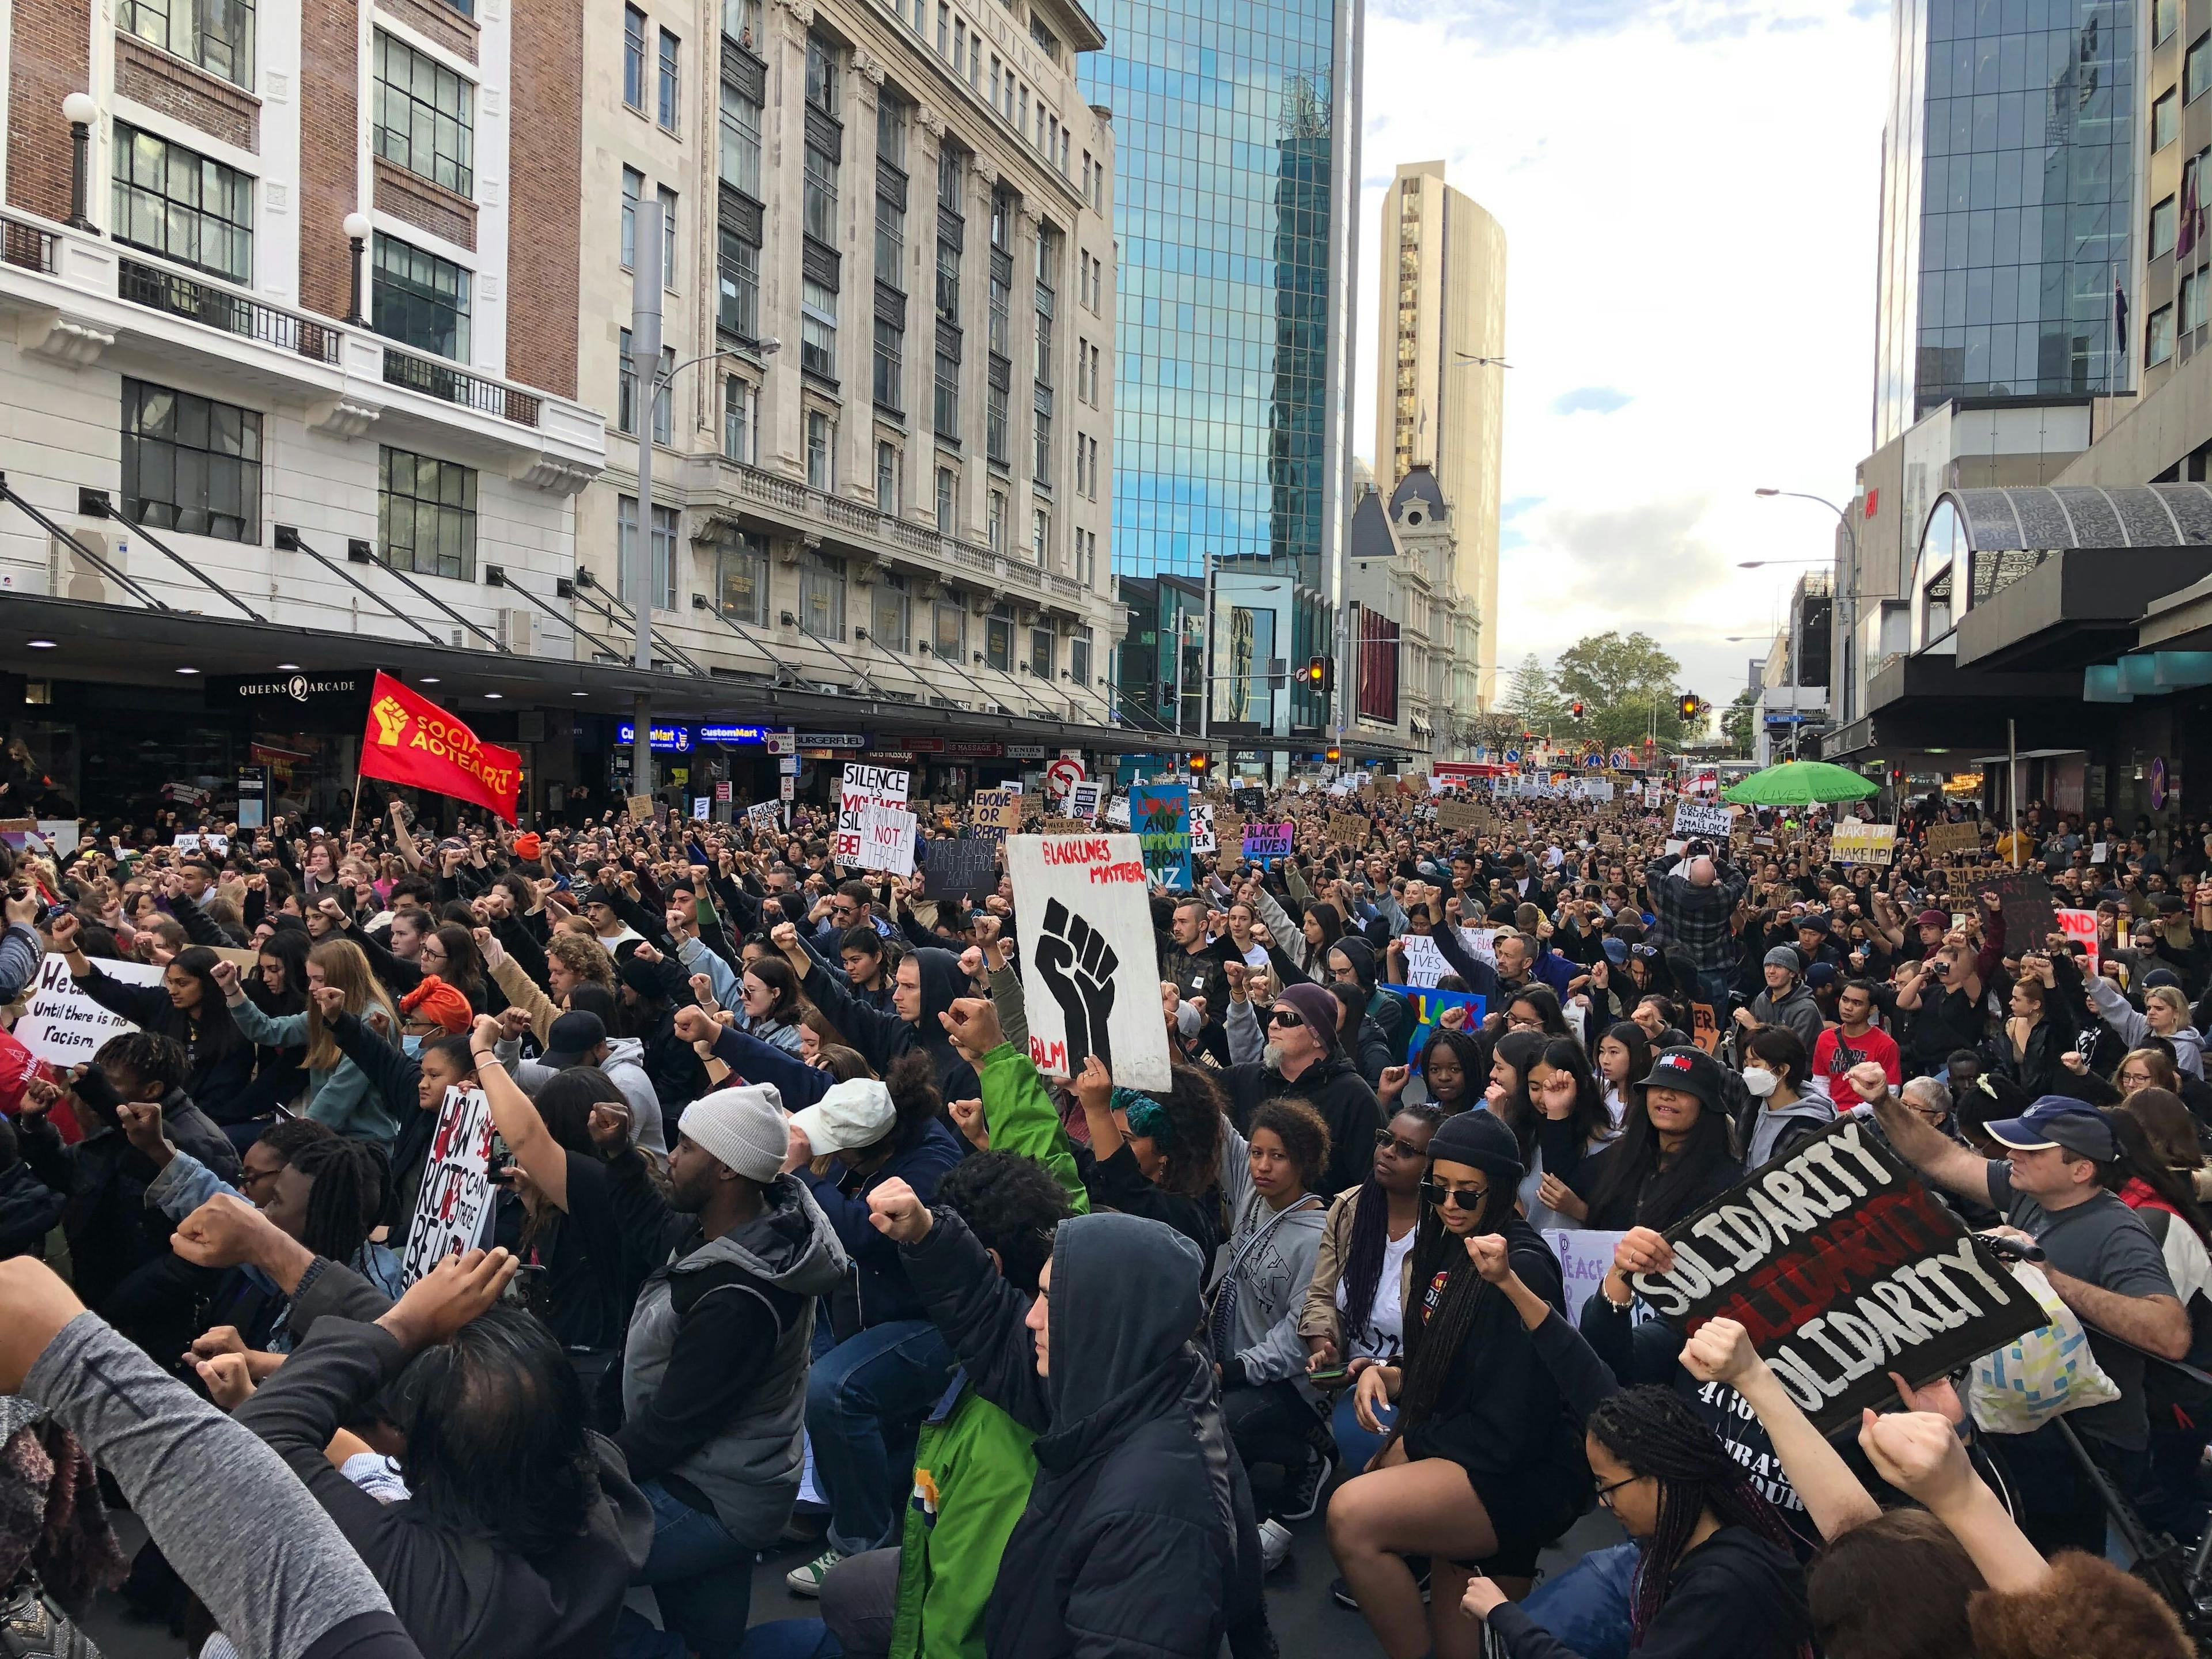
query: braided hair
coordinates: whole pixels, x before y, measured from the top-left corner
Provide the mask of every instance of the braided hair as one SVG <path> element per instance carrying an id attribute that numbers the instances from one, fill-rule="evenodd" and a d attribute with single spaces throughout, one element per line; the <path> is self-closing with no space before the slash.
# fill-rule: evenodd
<path id="1" fill-rule="evenodd" d="M 1671 1388 L 1647 1384 L 1622 1390 L 1605 1398 L 1589 1413 L 1585 1432 L 1626 1468 L 1658 1482 L 1659 1499 L 1655 1529 L 1644 1546 L 1631 1591 L 1632 1648 L 1640 1645 L 1666 1598 L 1671 1579 L 1703 1515 L 1709 1510 L 1723 1525 L 1744 1526 L 1787 1553 L 1792 1547 L 1790 1535 L 1773 1505 L 1750 1484 L 1745 1471 Z"/>
<path id="2" fill-rule="evenodd" d="M 388 1165 L 382 1150 L 367 1142 L 333 1135 L 301 1146 L 290 1159 L 292 1168 L 312 1182 L 300 1241 L 317 1255 L 351 1266 L 382 1213 L 389 1176 Z"/>
<path id="3" fill-rule="evenodd" d="M 1358 1191 L 1354 1203 L 1351 1232 L 1340 1279 L 1345 1295 L 1344 1328 L 1347 1334 L 1364 1330 L 1372 1312 L 1387 1249 L 1389 1198 L 1370 1167 L 1370 1172 Z M 1412 1117 L 1433 1130 L 1445 1116 L 1442 1108 L 1432 1105 L 1401 1105 L 1390 1115 Z"/>
<path id="4" fill-rule="evenodd" d="M 1393 1439 L 1431 1418 L 1440 1404 L 1455 1359 L 1471 1327 L 1477 1305 L 1490 1287 L 1475 1269 L 1462 1239 L 1445 1228 L 1436 1206 L 1424 1204 L 1412 1254 L 1413 1286 L 1422 1295 L 1441 1278 L 1443 1285 L 1432 1310 L 1407 1307 L 1404 1334 L 1404 1372 Z M 1493 1178 L 1481 1213 L 1472 1232 L 1498 1233 L 1513 1215 L 1516 1189 L 1510 1184 Z"/>

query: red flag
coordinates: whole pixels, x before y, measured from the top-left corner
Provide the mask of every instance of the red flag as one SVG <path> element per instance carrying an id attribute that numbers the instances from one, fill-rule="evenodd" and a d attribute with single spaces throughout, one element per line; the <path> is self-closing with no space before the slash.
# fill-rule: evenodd
<path id="1" fill-rule="evenodd" d="M 520 756 L 514 750 L 481 743 L 465 724 L 380 671 L 376 675 L 359 769 L 362 775 L 390 781 L 484 805 L 511 824 L 516 823 Z"/>

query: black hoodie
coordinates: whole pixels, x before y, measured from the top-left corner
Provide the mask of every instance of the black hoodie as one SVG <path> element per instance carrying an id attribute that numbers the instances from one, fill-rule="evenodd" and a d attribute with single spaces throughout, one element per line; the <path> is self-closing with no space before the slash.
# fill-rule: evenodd
<path id="1" fill-rule="evenodd" d="M 914 1048 L 929 1054 L 937 1085 L 946 1102 L 980 1097 L 980 1085 L 974 1070 L 953 1047 L 939 1018 L 958 997 L 972 994 L 952 951 L 923 947 L 909 953 L 920 973 L 922 1004 L 921 1021 L 909 1024 L 894 1012 L 878 1012 L 830 975 L 817 961 L 811 964 L 802 985 L 805 994 L 879 1075 L 886 1074 L 892 1061 Z"/>
<path id="2" fill-rule="evenodd" d="M 1077 1217 L 1059 1224 L 1051 1265 L 1047 1377 L 1036 1374 L 1035 1340 L 1024 1322 L 1031 1303 L 996 1273 L 975 1238 L 951 1211 L 937 1210 L 931 1234 L 905 1253 L 915 1286 L 979 1393 L 1037 1433 L 1037 1470 L 1026 1508 L 1006 1546 L 986 1621 L 988 1659 L 1058 1659 L 1079 1650 L 1091 1659 L 1212 1659 L 1226 1634 L 1237 1651 L 1264 1624 L 1259 1551 L 1249 1491 L 1222 1422 L 1212 1367 L 1193 1343 L 1200 1315 L 1201 1255 L 1190 1240 L 1154 1220 L 1115 1214 Z"/>

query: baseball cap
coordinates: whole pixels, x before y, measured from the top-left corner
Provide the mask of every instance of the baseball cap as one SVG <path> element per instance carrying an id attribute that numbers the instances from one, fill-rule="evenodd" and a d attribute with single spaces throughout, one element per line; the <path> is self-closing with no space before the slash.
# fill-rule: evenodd
<path id="1" fill-rule="evenodd" d="M 883 1139 L 896 1121 L 896 1110 L 887 1087 L 878 1080 L 856 1078 L 831 1086 L 815 1103 L 793 1115 L 791 1121 L 805 1132 L 816 1156 L 873 1146 Z"/>
<path id="2" fill-rule="evenodd" d="M 598 1014 L 585 1011 L 573 1011 L 556 1017 L 549 1030 L 544 1063 L 555 1070 L 565 1069 L 581 1064 L 586 1056 L 607 1040 L 605 1024 Z"/>
<path id="3" fill-rule="evenodd" d="M 2009 1149 L 2027 1151 L 2061 1149 L 2099 1163 L 2109 1163 L 2118 1157 L 2117 1141 L 2108 1120 L 2097 1108 L 2080 1099 L 2061 1096 L 2045 1096 L 2020 1117 L 1989 1121 L 1984 1127 L 1991 1138 Z"/>
<path id="4" fill-rule="evenodd" d="M 1821 988 L 1835 983 L 1839 976 L 1835 965 L 1826 963 L 1815 963 L 1807 969 L 1807 984 L 1816 988 Z"/>

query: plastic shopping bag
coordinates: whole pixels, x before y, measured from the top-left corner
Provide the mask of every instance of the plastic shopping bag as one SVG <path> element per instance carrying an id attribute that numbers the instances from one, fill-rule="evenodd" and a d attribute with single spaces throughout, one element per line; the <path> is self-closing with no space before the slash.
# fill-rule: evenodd
<path id="1" fill-rule="evenodd" d="M 2121 1391 L 2097 1362 L 2080 1318 L 2064 1304 L 2039 1267 L 2015 1262 L 2009 1269 L 2044 1307 L 2049 1322 L 1975 1362 L 1968 1385 L 1967 1405 L 1972 1421 L 1985 1432 L 2025 1435 L 2064 1413 L 2118 1400 Z"/>

